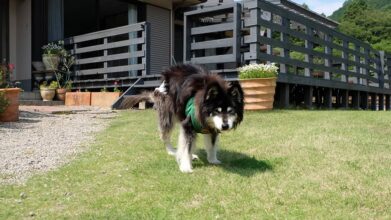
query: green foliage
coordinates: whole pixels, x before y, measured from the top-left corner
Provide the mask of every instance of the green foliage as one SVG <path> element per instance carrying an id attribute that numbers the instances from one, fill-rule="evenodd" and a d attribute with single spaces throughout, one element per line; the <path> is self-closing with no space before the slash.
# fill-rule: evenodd
<path id="1" fill-rule="evenodd" d="M 367 5 L 369 9 L 374 10 L 383 10 L 381 11 L 390 10 L 391 8 L 391 1 L 389 0 L 365 0 L 365 2 Z M 341 21 L 343 16 L 349 5 L 358 0 L 346 0 L 342 7 L 335 11 L 334 12 L 329 18 L 340 22 Z"/>
<path id="2" fill-rule="evenodd" d="M 386 51 L 391 52 L 390 46 L 391 44 L 391 11 L 366 10 L 358 14 L 352 19 L 345 19 L 340 23 L 339 30 L 362 41 L 367 42 L 377 49 Z"/>
<path id="3" fill-rule="evenodd" d="M 383 50 L 391 53 L 391 1 L 387 0 L 347 0 L 343 6 L 343 7 L 334 12 L 331 18 L 341 21 L 338 30 L 348 35 L 370 44 L 377 50 Z"/>
<path id="4" fill-rule="evenodd" d="M 117 87 L 115 87 L 113 91 L 114 92 L 123 92 Z"/>
<path id="5" fill-rule="evenodd" d="M 354 0 L 349 4 L 348 4 L 344 13 L 343 12 L 342 20 L 347 21 L 351 20 L 352 21 L 353 21 L 363 13 L 367 10 L 368 10 L 368 6 L 365 0 Z"/>
<path id="6" fill-rule="evenodd" d="M 102 92 L 108 92 L 107 88 L 105 87 L 104 87 L 99 91 Z"/>
<path id="7" fill-rule="evenodd" d="M 42 82 L 41 86 L 40 84 L 40 89 L 55 89 L 59 88 L 59 86 L 58 82 L 54 80 L 55 81 L 52 81 L 49 85 L 47 81 Z"/>
<path id="8" fill-rule="evenodd" d="M 6 98 L 4 92 L 1 92 L 0 90 L 0 114 L 4 112 L 7 107 L 8 107 L 9 103 L 8 99 Z"/>
<path id="9" fill-rule="evenodd" d="M 43 55 L 50 56 L 55 55 L 59 55 L 65 51 L 64 46 L 64 41 L 60 41 L 56 42 L 51 42 L 46 45 L 42 46 L 43 51 Z"/>
<path id="10" fill-rule="evenodd" d="M 246 65 L 240 68 L 239 69 L 239 78 L 242 79 L 246 79 L 265 78 L 276 77 L 278 73 L 278 67 L 273 63 L 269 64 L 252 64 Z"/>

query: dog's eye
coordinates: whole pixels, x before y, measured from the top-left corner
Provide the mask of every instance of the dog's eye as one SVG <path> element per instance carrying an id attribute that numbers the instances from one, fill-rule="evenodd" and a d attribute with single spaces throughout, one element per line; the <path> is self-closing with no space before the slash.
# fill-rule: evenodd
<path id="1" fill-rule="evenodd" d="M 234 110 L 232 107 L 228 107 L 227 109 L 227 113 L 231 114 L 236 112 Z"/>
<path id="2" fill-rule="evenodd" d="M 215 110 L 213 112 L 217 114 L 222 112 L 222 108 L 218 107 L 220 108 L 213 109 Z"/>

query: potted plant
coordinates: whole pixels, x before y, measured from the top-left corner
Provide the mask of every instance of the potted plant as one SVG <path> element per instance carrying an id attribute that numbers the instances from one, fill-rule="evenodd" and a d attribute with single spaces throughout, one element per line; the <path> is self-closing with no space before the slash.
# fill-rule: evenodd
<path id="1" fill-rule="evenodd" d="M 240 82 L 244 92 L 245 106 L 245 110 L 269 110 L 273 108 L 274 97 L 277 77 L 278 73 L 278 67 L 273 63 L 269 64 L 250 64 L 239 68 L 239 76 Z"/>
<path id="2" fill-rule="evenodd" d="M 66 94 L 65 105 L 68 106 L 90 106 L 91 104 L 91 92 L 89 92 L 86 88 L 83 92 L 79 89 L 74 92 L 67 92 Z"/>
<path id="3" fill-rule="evenodd" d="M 118 83 L 116 81 L 115 84 L 115 88 L 111 91 L 110 91 L 106 88 L 105 87 L 101 89 L 101 92 L 92 92 L 91 95 L 91 104 L 92 106 L 107 107 L 111 107 L 115 101 L 119 98 L 121 94 L 121 90 L 117 87 Z"/>
<path id="4" fill-rule="evenodd" d="M 40 86 L 40 93 L 43 100 L 44 101 L 52 101 L 56 93 L 56 89 L 58 88 L 58 85 L 57 81 L 52 81 L 49 85 L 46 80 Z"/>
<path id="5" fill-rule="evenodd" d="M 19 96 L 21 89 L 17 88 L 11 81 L 11 76 L 15 68 L 16 67 L 12 64 L 6 62 L 8 61 L 4 60 L 0 65 L 0 122 L 11 122 L 19 120 Z"/>
<path id="6" fill-rule="evenodd" d="M 63 48 L 64 49 L 61 49 L 59 53 L 60 61 L 59 68 L 56 70 L 54 70 L 55 76 L 55 80 L 57 81 L 58 87 L 56 90 L 56 95 L 57 99 L 61 101 L 65 101 L 66 97 L 66 92 L 70 92 L 72 87 L 71 74 L 70 68 L 71 68 L 75 61 L 75 57 L 68 53 L 68 51 Z"/>
<path id="7" fill-rule="evenodd" d="M 43 51 L 42 60 L 47 71 L 48 70 L 57 70 L 60 62 L 60 54 L 64 49 L 64 42 L 62 41 L 58 41 L 57 43 L 51 42 L 49 44 L 45 45 L 42 47 Z"/>

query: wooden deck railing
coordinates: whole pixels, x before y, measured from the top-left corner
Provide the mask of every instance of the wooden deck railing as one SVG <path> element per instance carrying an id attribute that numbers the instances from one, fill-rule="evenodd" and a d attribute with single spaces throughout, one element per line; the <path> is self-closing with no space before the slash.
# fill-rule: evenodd
<path id="1" fill-rule="evenodd" d="M 133 24 L 116 28 L 95 32 L 69 38 L 65 40 L 66 45 L 71 49 L 71 53 L 76 57 L 74 76 L 74 88 L 88 89 L 118 87 L 128 87 L 140 77 L 149 77 L 149 71 L 149 25 L 145 22 Z"/>
<path id="2" fill-rule="evenodd" d="M 344 102 L 347 108 L 350 99 L 354 108 L 360 107 L 360 100 L 364 103 L 361 107 L 366 108 L 368 97 L 377 94 L 386 96 L 386 102 L 390 103 L 391 86 L 391 55 L 375 50 L 368 44 L 346 35 L 317 21 L 263 0 L 248 0 L 240 4 L 223 5 L 204 9 L 198 9 L 185 13 L 185 62 L 190 62 L 204 64 L 210 69 L 225 74 L 227 69 L 232 69 L 230 77 L 237 78 L 236 67 L 250 63 L 277 63 L 280 67 L 278 82 L 286 86 L 278 94 L 282 95 L 284 106 L 289 105 L 289 85 L 300 85 L 309 91 L 304 91 L 308 105 L 313 101 L 313 89 L 320 88 L 323 96 L 327 99 L 328 106 L 332 105 L 332 96 L 336 96 L 337 102 Z M 384 101 L 383 96 L 379 100 L 379 105 Z M 370 100 L 375 100 L 375 96 Z M 387 108 L 391 108 L 389 103 Z"/>
<path id="3" fill-rule="evenodd" d="M 270 3 L 262 0 L 244 2 L 244 7 L 248 9 L 251 16 L 245 18 L 244 28 L 250 28 L 250 34 L 244 37 L 244 42 L 251 45 L 249 52 L 245 53 L 245 61 L 256 62 L 274 62 L 280 64 L 280 70 L 281 74 L 280 81 L 286 83 L 313 84 L 309 78 L 317 80 L 324 79 L 317 82 L 327 87 L 340 88 L 346 88 L 346 84 L 350 84 L 348 88 L 366 91 L 381 91 L 370 87 L 382 89 L 385 85 L 389 86 L 390 81 L 385 78 L 385 74 L 382 69 L 381 64 L 380 52 L 373 49 L 367 44 L 305 17 L 301 16 Z M 267 50 L 263 53 L 259 48 L 266 44 Z M 265 36 L 259 36 L 259 32 L 265 29 Z"/>

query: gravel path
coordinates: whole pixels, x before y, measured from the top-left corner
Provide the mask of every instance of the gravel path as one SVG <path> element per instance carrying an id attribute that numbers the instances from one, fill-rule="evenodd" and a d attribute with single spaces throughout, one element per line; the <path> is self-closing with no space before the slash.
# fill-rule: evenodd
<path id="1" fill-rule="evenodd" d="M 70 114 L 55 114 L 36 112 L 29 109 L 26 111 L 21 111 L 20 121 L 13 123 L 0 123 L 0 184 L 22 184 L 31 176 L 36 173 L 40 173 L 51 170 L 64 164 L 73 158 L 76 154 L 81 152 L 86 149 L 86 144 L 94 140 L 94 133 L 101 131 L 109 124 L 111 118 L 115 117 L 115 113 L 108 110 L 91 109 L 79 110 Z"/>

